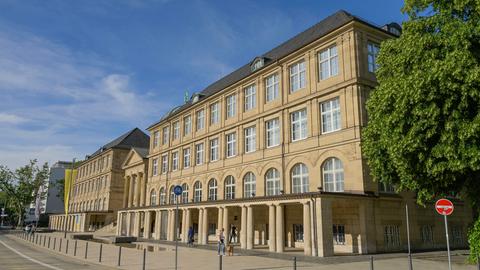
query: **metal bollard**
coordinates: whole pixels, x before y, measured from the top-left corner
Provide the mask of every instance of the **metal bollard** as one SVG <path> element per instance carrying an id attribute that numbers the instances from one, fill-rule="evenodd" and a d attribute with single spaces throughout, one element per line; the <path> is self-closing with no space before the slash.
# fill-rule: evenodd
<path id="1" fill-rule="evenodd" d="M 56 244 L 56 236 L 54 239 L 53 250 L 55 250 Z"/>
<path id="2" fill-rule="evenodd" d="M 104 245 L 100 244 L 99 255 L 99 260 L 100 264 L 102 260 L 102 250 L 103 246 Z"/>
<path id="3" fill-rule="evenodd" d="M 295 257 L 293 257 L 293 269 L 296 270 L 297 268 L 297 258 Z"/>
<path id="4" fill-rule="evenodd" d="M 219 255 L 219 270 L 222 270 L 223 268 L 223 256 L 221 255 Z"/>
<path id="5" fill-rule="evenodd" d="M 44 236 L 43 247 L 47 246 L 46 245 L 46 235 Z"/>
<path id="6" fill-rule="evenodd" d="M 72 256 L 76 256 L 77 250 L 77 240 L 75 240 L 74 249 L 74 255 Z"/>
<path id="7" fill-rule="evenodd" d="M 62 248 L 62 238 L 60 238 L 59 247 L 59 252 L 61 252 Z"/>
<path id="8" fill-rule="evenodd" d="M 88 253 L 88 240 L 86 243 L 85 249 L 85 253 L 84 258 L 87 259 Z"/>
<path id="9" fill-rule="evenodd" d="M 370 270 L 374 270 L 373 256 L 370 256 Z"/>
<path id="10" fill-rule="evenodd" d="M 143 252 L 143 263 L 142 270 L 145 270 L 146 260 L 146 250 L 144 247 Z"/>
<path id="11" fill-rule="evenodd" d="M 49 236 L 48 240 L 48 244 L 47 248 L 50 249 L 51 236 Z"/>
<path id="12" fill-rule="evenodd" d="M 117 266 L 120 266 L 121 264 L 121 254 L 122 248 L 120 245 L 119 248 L 118 259 Z"/>
<path id="13" fill-rule="evenodd" d="M 68 252 L 69 240 L 67 239 L 66 245 L 66 249 L 65 253 L 68 254 Z"/>

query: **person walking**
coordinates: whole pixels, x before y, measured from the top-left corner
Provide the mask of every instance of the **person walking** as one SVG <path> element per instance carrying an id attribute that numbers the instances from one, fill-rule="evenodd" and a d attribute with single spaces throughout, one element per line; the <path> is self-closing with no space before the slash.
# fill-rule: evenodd
<path id="1" fill-rule="evenodd" d="M 219 233 L 218 238 L 218 255 L 221 256 L 219 255 L 225 256 L 225 241 L 224 228 L 222 228 Z"/>
<path id="2" fill-rule="evenodd" d="M 188 246 L 193 247 L 194 239 L 194 230 L 192 226 L 190 226 L 188 232 Z"/>
<path id="3" fill-rule="evenodd" d="M 235 243 L 236 241 L 237 236 L 236 233 L 236 226 L 232 224 L 231 227 L 230 232 L 229 243 L 232 243 L 232 239 Z"/>

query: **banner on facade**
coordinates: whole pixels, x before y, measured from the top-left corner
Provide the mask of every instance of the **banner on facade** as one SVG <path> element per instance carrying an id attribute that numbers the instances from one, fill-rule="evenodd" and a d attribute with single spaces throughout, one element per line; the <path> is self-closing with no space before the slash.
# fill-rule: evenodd
<path id="1" fill-rule="evenodd" d="M 77 170 L 75 169 L 66 169 L 65 171 L 64 190 L 64 204 L 65 214 L 68 215 L 68 209 L 69 199 L 71 188 L 72 182 L 73 184 L 73 179 L 75 179 L 77 174 Z"/>

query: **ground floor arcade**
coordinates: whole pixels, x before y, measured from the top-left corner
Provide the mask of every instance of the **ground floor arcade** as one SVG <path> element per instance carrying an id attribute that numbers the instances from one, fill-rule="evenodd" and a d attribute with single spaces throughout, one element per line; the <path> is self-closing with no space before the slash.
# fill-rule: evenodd
<path id="1" fill-rule="evenodd" d="M 97 230 L 113 222 L 115 217 L 113 212 L 102 211 L 98 212 L 93 212 L 73 213 L 66 215 L 62 214 L 54 215 L 49 216 L 49 228 L 55 230 L 66 230 L 70 232 L 92 232 Z"/>
<path id="2" fill-rule="evenodd" d="M 428 249 L 439 248 L 445 245 L 442 218 L 434 213 L 432 209 L 416 206 L 413 199 L 407 200 L 399 196 L 381 197 L 358 195 L 336 195 L 316 193 L 299 196 L 283 196 L 274 200 L 266 198 L 232 201 L 212 201 L 179 205 L 177 217 L 175 205 L 170 205 L 122 210 L 118 212 L 117 235 L 132 236 L 150 239 L 173 241 L 175 237 L 175 228 L 178 227 L 177 235 L 180 241 L 187 242 L 188 228 L 192 227 L 195 232 L 195 240 L 197 244 L 216 244 L 219 230 L 224 229 L 226 241 L 245 249 L 263 249 L 275 252 L 283 252 L 287 250 L 302 250 L 306 256 L 330 256 L 336 254 L 362 254 L 406 250 L 406 232 L 405 203 L 410 205 L 410 227 L 413 246 L 417 249 Z M 456 216 L 451 218 L 452 246 L 460 248 L 466 245 L 466 232 L 471 219 L 471 209 L 460 203 L 456 209 Z"/>

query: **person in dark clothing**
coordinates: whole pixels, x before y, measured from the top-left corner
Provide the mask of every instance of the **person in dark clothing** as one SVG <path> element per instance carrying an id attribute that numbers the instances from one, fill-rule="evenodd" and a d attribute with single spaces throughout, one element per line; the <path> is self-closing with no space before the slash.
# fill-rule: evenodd
<path id="1" fill-rule="evenodd" d="M 236 241 L 237 237 L 237 230 L 236 226 L 232 224 L 231 227 L 230 232 L 229 243 L 232 243 L 232 239 L 234 241 Z"/>
<path id="2" fill-rule="evenodd" d="M 194 240 L 194 230 L 192 226 L 191 225 L 188 231 L 188 246 L 193 246 Z"/>

